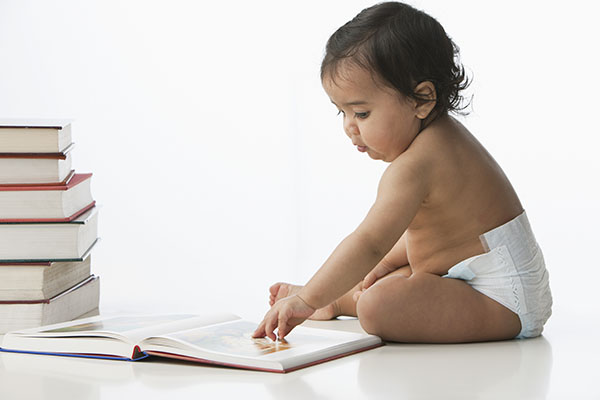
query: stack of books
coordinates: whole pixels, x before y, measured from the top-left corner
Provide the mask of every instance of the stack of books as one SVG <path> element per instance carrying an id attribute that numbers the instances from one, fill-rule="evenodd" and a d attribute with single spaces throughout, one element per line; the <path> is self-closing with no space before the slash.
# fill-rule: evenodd
<path id="1" fill-rule="evenodd" d="M 99 278 L 91 273 L 91 250 L 97 242 L 98 211 L 92 196 L 90 186 L 92 174 L 79 174 L 72 170 L 71 156 L 73 148 L 70 121 L 28 121 L 0 120 L 0 334 L 8 331 L 62 322 L 83 316 L 97 314 L 99 299 Z"/>

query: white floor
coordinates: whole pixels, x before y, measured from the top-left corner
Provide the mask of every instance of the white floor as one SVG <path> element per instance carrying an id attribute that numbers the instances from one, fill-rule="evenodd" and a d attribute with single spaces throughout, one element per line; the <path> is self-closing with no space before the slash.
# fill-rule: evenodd
<path id="1" fill-rule="evenodd" d="M 600 399 L 600 353 L 597 335 L 600 319 L 586 319 L 571 315 L 554 314 L 542 338 L 491 343 L 451 345 L 414 345 L 394 344 L 283 375 L 204 366 L 173 361 L 155 360 L 134 363 L 126 362 L 0 353 L 0 399 L 73 399 L 84 400 L 137 398 L 210 399 L 241 397 L 267 399 L 403 399 Z M 361 330 L 355 319 L 325 322 L 309 322 L 308 325 L 334 329 Z"/>

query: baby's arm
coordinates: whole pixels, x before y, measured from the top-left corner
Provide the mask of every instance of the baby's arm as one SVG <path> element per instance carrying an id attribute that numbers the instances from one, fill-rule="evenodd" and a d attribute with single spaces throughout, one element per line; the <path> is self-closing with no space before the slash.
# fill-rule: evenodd
<path id="1" fill-rule="evenodd" d="M 418 161 L 413 161 L 411 155 L 405 153 L 391 164 L 382 176 L 376 200 L 366 217 L 356 230 L 341 242 L 321 268 L 298 294 L 308 305 L 317 309 L 329 304 L 349 290 L 369 273 L 398 242 L 417 212 L 429 191 L 428 168 Z"/>
<path id="2" fill-rule="evenodd" d="M 376 200 L 366 217 L 356 230 L 343 240 L 309 282 L 300 291 L 297 295 L 275 303 L 255 332 L 254 337 L 267 335 L 273 338 L 273 328 L 279 327 L 279 337 L 284 337 L 294 326 L 302 322 L 305 314 L 327 305 L 344 294 L 353 287 L 392 249 L 413 219 L 429 191 L 430 174 L 428 165 L 406 152 L 392 163 L 386 170 L 381 179 Z"/>

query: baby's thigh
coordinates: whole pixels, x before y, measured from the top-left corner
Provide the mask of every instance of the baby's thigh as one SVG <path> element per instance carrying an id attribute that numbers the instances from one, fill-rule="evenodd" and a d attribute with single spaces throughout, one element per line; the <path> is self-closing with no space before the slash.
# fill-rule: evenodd
<path id="1" fill-rule="evenodd" d="M 509 339 L 516 336 L 521 328 L 519 319 L 517 315 L 492 299 L 480 293 L 461 280 L 444 278 L 434 274 L 415 272 L 408 279 L 400 274 L 391 274 L 378 281 L 360 296 L 357 306 L 357 313 L 364 330 L 390 341 L 411 342 L 452 343 Z"/>

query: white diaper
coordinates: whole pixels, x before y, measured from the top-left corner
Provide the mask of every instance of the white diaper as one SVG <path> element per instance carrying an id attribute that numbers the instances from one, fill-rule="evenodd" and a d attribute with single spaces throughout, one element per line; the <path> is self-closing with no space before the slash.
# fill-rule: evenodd
<path id="1" fill-rule="evenodd" d="M 517 314 L 521 320 L 522 329 L 517 338 L 538 337 L 551 314 L 552 299 L 549 283 L 548 271 L 546 270 L 542 252 L 536 241 L 525 212 L 523 213 L 511 221 L 480 236 L 481 241 L 488 252 L 467 259 L 452 267 L 444 277 L 464 280 L 475 289 L 498 302 Z"/>

